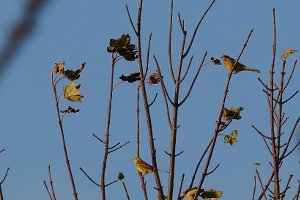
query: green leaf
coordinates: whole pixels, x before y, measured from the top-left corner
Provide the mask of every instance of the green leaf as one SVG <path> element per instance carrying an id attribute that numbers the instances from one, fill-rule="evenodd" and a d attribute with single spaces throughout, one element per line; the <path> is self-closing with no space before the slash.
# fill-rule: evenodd
<path id="1" fill-rule="evenodd" d="M 231 145 L 235 144 L 235 142 L 236 144 L 238 140 L 237 138 L 238 132 L 239 131 L 236 130 L 232 131 L 229 135 L 225 135 L 224 138 L 224 143 L 227 143 L 225 144 L 229 143 Z"/>
<path id="2" fill-rule="evenodd" d="M 216 190 L 212 189 L 208 189 L 210 190 L 204 191 L 199 195 L 204 199 L 220 198 L 222 196 L 223 192 L 221 191 Z"/>
<path id="3" fill-rule="evenodd" d="M 116 39 L 110 39 L 110 43 L 108 48 L 107 46 L 107 51 L 111 53 L 118 53 L 128 61 L 134 61 L 137 57 L 136 53 L 137 55 L 136 47 L 134 44 L 130 44 L 130 35 L 128 34 L 123 34 L 120 38 Z"/>
<path id="4" fill-rule="evenodd" d="M 226 121 L 233 120 L 233 119 L 238 120 L 239 120 L 243 117 L 240 116 L 240 113 L 243 109 L 243 107 L 240 107 L 236 108 L 232 107 L 229 109 L 228 109 L 225 107 L 224 106 L 223 112 L 223 116 Z"/>
<path id="5" fill-rule="evenodd" d="M 69 100 L 67 101 L 76 102 L 80 102 L 83 97 L 80 90 L 80 85 L 76 85 L 76 82 L 71 82 L 70 84 L 66 85 L 63 87 L 64 95 L 65 99 Z"/>

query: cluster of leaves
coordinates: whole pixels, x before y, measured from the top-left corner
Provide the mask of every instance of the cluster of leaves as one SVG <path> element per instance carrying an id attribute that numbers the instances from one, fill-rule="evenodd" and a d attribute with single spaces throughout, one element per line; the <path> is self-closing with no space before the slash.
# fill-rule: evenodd
<path id="1" fill-rule="evenodd" d="M 86 63 L 81 64 L 78 69 L 74 70 L 70 69 L 65 70 L 64 68 L 65 66 L 65 62 L 58 62 L 60 63 L 55 63 L 53 68 L 52 71 L 53 74 L 59 74 L 61 77 L 66 78 L 71 81 L 69 84 L 63 86 L 63 90 L 64 98 L 69 101 L 72 102 L 80 102 L 83 97 L 80 90 L 80 85 L 77 84 L 74 80 L 80 79 L 80 75 L 83 70 L 84 70 L 85 66 Z M 65 113 L 76 113 L 80 111 L 79 109 L 76 109 L 70 106 L 68 108 L 60 112 Z"/>
<path id="2" fill-rule="evenodd" d="M 71 81 L 72 81 L 76 80 L 80 78 L 80 74 L 83 70 L 85 67 L 85 65 L 86 63 L 81 64 L 79 68 L 75 70 L 70 69 L 64 70 L 65 62 L 58 62 L 60 63 L 55 63 L 52 72 L 55 74 L 59 73 L 61 76 L 65 77 Z"/>
<path id="3" fill-rule="evenodd" d="M 130 35 L 128 34 L 123 34 L 120 38 L 116 39 L 110 39 L 109 47 L 107 47 L 107 51 L 111 53 L 117 53 L 123 57 L 128 61 L 134 61 L 137 57 L 137 52 L 136 47 L 134 44 L 130 44 Z"/>

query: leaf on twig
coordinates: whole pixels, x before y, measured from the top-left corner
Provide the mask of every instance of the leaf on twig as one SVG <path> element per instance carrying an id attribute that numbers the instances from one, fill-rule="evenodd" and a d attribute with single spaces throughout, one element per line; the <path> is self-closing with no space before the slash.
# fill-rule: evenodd
<path id="1" fill-rule="evenodd" d="M 225 135 L 224 138 L 224 143 L 226 144 L 230 143 L 228 144 L 232 145 L 234 144 L 237 143 L 238 139 L 237 138 L 238 132 L 239 131 L 236 130 L 232 131 L 229 135 Z"/>
<path id="2" fill-rule="evenodd" d="M 86 63 L 81 64 L 79 68 L 75 70 L 71 70 L 71 69 L 64 70 L 64 68 L 65 62 L 61 62 L 59 63 L 55 63 L 52 71 L 54 73 L 59 73 L 63 76 L 72 81 L 76 80 L 80 78 L 80 74 L 83 70 L 85 67 L 85 65 Z"/>
<path id="3" fill-rule="evenodd" d="M 124 81 L 128 81 L 126 82 L 132 83 L 136 81 L 139 81 L 140 79 L 140 72 L 134 72 L 136 73 L 132 73 L 127 76 L 123 75 L 122 75 L 118 78 Z"/>
<path id="4" fill-rule="evenodd" d="M 80 111 L 80 109 L 76 109 L 71 107 L 70 105 L 66 110 L 60 111 L 62 113 L 76 113 Z"/>
<path id="5" fill-rule="evenodd" d="M 108 48 L 107 46 L 107 51 L 111 53 L 118 53 L 128 61 L 134 61 L 137 57 L 137 52 L 136 47 L 134 44 L 130 44 L 130 35 L 128 34 L 123 34 L 120 38 L 116 39 L 110 39 L 110 43 Z"/>
<path id="6" fill-rule="evenodd" d="M 209 199 L 213 200 L 211 199 L 216 199 L 221 197 L 223 193 L 224 192 L 212 189 L 208 189 L 210 190 L 204 191 L 199 195 L 204 199 Z"/>
<path id="7" fill-rule="evenodd" d="M 79 79 L 80 78 L 80 74 L 83 70 L 85 68 L 85 64 L 87 63 L 82 63 L 84 64 L 81 64 L 79 68 L 74 71 L 75 70 L 68 69 L 64 71 L 64 70 L 61 71 L 61 75 L 67 78 L 72 81 L 75 80 Z"/>
<path id="8" fill-rule="evenodd" d="M 149 83 L 150 85 L 159 83 L 161 78 L 160 74 L 156 72 L 152 73 L 149 77 Z"/>
<path id="9" fill-rule="evenodd" d="M 64 69 L 65 62 L 57 62 L 59 63 L 54 63 L 54 68 L 53 66 L 52 72 L 56 74 L 57 73 L 63 71 Z"/>
<path id="10" fill-rule="evenodd" d="M 211 57 L 211 62 L 215 65 L 222 65 L 221 61 L 218 59 L 213 58 L 215 57 Z"/>
<path id="11" fill-rule="evenodd" d="M 223 112 L 223 116 L 226 121 L 233 120 L 233 119 L 238 120 L 239 120 L 243 117 L 240 116 L 240 113 L 243 109 L 243 107 L 240 107 L 236 108 L 232 107 L 229 109 L 228 109 L 225 107 L 224 106 Z"/>
<path id="12" fill-rule="evenodd" d="M 195 194 L 196 196 L 197 188 L 199 187 L 193 187 L 189 189 L 188 189 L 183 192 L 184 196 L 183 195 L 183 200 L 194 200 Z M 202 191 L 204 191 L 203 189 Z"/>
<path id="13" fill-rule="evenodd" d="M 63 87 L 64 95 L 65 99 L 69 100 L 67 101 L 76 102 L 80 102 L 83 97 L 83 95 L 81 93 L 80 89 L 80 85 L 76 85 L 76 82 L 71 82 L 70 84 L 66 85 Z"/>
<path id="14" fill-rule="evenodd" d="M 285 51 L 284 52 L 281 57 L 282 61 L 285 61 L 289 56 L 290 55 L 298 51 L 298 50 L 289 49 Z"/>

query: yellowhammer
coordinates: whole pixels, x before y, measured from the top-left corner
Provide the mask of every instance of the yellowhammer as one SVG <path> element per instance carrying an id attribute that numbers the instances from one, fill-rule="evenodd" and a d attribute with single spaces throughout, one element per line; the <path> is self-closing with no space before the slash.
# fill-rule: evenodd
<path id="1" fill-rule="evenodd" d="M 238 62 L 237 63 L 233 71 L 234 75 L 235 74 L 241 71 L 250 71 L 260 73 L 260 70 L 248 67 Z M 232 58 L 226 55 L 224 55 L 221 57 L 227 70 L 231 71 L 234 66 L 235 62 L 236 62 L 235 59 Z"/>
<path id="2" fill-rule="evenodd" d="M 139 157 L 134 157 L 133 160 L 134 164 L 135 162 L 136 168 L 137 170 L 144 175 L 148 173 L 150 173 L 154 171 L 153 166 L 150 165 L 144 161 Z M 157 171 L 162 171 L 168 173 L 170 172 L 168 172 L 163 170 L 159 170 Z"/>

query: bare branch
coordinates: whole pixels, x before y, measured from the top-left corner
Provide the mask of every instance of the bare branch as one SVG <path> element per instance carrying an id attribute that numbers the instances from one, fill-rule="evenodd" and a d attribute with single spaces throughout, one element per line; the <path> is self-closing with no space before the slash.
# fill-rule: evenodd
<path id="1" fill-rule="evenodd" d="M 300 92 L 297 90 L 294 94 L 289 97 L 289 98 L 282 102 L 282 104 L 284 104 L 288 102 L 290 100 L 296 95 Z"/>
<path id="2" fill-rule="evenodd" d="M 93 133 L 92 135 L 98 140 L 102 143 L 104 144 L 106 143 L 95 134 Z"/>
<path id="3" fill-rule="evenodd" d="M 179 189 L 177 197 L 177 200 L 180 200 L 180 193 L 181 195 L 183 185 L 185 174 L 182 174 L 182 176 Z"/>
<path id="4" fill-rule="evenodd" d="M 179 104 L 180 107 L 187 99 L 191 93 L 191 92 L 196 81 L 200 71 L 201 71 L 201 70 L 203 66 L 203 64 L 205 60 L 207 53 L 206 51 L 205 53 L 202 60 L 201 64 L 200 64 L 193 80 L 188 91 L 186 95 L 183 99 Z"/>
<path id="5" fill-rule="evenodd" d="M 132 28 L 137 36 L 138 34 L 138 33 L 133 23 L 130 13 L 128 6 L 129 5 L 126 5 L 126 9 L 129 20 L 130 20 L 130 25 L 131 23 Z"/>
<path id="6" fill-rule="evenodd" d="M 149 103 L 149 107 L 151 107 L 153 105 L 157 98 L 158 94 L 159 93 L 156 93 L 154 98 L 150 104 Z"/>
<path id="7" fill-rule="evenodd" d="M 254 176 L 254 183 L 252 196 L 252 200 L 256 199 L 255 198 L 256 188 L 256 176 Z"/>
<path id="8" fill-rule="evenodd" d="M 186 51 L 183 55 L 183 57 L 187 57 L 186 56 L 190 50 L 191 48 L 196 35 L 199 27 L 200 27 L 200 25 L 208 12 L 211 8 L 215 2 L 215 0 L 212 0 L 211 4 L 209 6 L 206 11 L 205 11 L 203 15 L 199 21 L 195 29 L 191 40 Z"/>
<path id="9" fill-rule="evenodd" d="M 260 183 L 260 185 L 262 189 L 262 190 L 261 194 L 259 198 L 260 200 L 263 196 L 265 199 L 266 200 L 267 200 L 265 193 L 265 192 L 268 187 L 264 188 L 263 183 L 262 181 L 259 173 L 257 169 L 256 172 L 258 179 Z"/>
<path id="10" fill-rule="evenodd" d="M 168 47 L 168 51 L 169 65 L 170 69 L 171 77 L 174 83 L 175 83 L 175 79 L 173 67 L 172 58 L 172 34 L 173 18 L 173 8 L 174 0 L 170 0 L 171 3 L 170 8 L 170 23 L 169 30 Z"/>
<path id="11" fill-rule="evenodd" d="M 193 55 L 190 59 L 188 66 L 180 82 L 181 84 L 183 82 L 189 71 L 192 61 L 194 57 Z"/>
<path id="12" fill-rule="evenodd" d="M 89 180 L 95 185 L 98 187 L 101 187 L 101 185 L 92 179 L 83 169 L 84 168 L 79 167 L 81 168 L 79 168 L 88 179 Z"/>
<path id="13" fill-rule="evenodd" d="M 151 45 L 152 33 L 150 33 L 148 41 L 147 55 L 146 58 L 146 70 L 144 75 L 144 79 L 147 75 L 149 67 L 149 63 L 150 49 Z"/>
<path id="14" fill-rule="evenodd" d="M 127 141 L 127 142 L 107 152 L 110 153 L 111 153 L 121 148 L 130 143 L 130 141 Z"/>
<path id="15" fill-rule="evenodd" d="M 47 191 L 48 195 L 50 199 L 50 200 L 54 200 L 53 199 L 48 188 L 46 181 L 43 181 L 45 187 Z M 1 196 L 0 199 L 2 199 Z"/>

